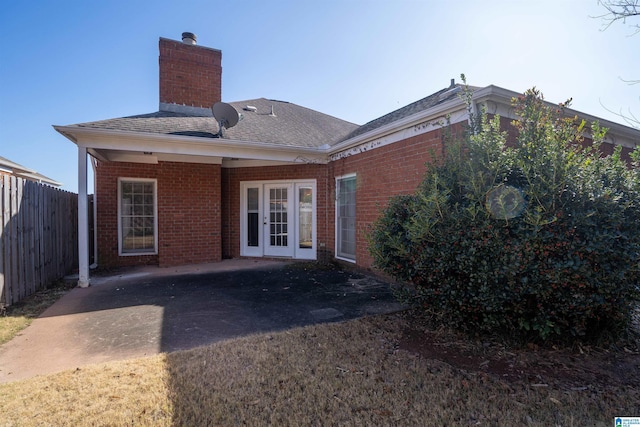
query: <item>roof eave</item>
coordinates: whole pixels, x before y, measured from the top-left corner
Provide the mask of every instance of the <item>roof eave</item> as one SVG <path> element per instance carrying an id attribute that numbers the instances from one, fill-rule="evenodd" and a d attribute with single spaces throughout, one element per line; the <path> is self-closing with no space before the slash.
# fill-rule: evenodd
<path id="1" fill-rule="evenodd" d="M 457 97 L 427 109 L 382 126 L 357 136 L 341 142 L 331 147 L 329 151 L 330 155 L 346 150 L 353 147 L 385 136 L 398 131 L 426 121 L 437 119 L 455 111 L 459 111 L 464 106 L 464 102 Z"/>
<path id="2" fill-rule="evenodd" d="M 608 129 L 607 135 L 612 143 L 620 143 L 626 146 L 632 145 L 627 141 L 635 141 L 635 145 L 640 144 L 640 130 L 586 113 L 570 108 L 564 108 L 564 116 L 575 116 L 583 120 L 588 124 L 598 122 L 600 126 Z M 491 101 L 505 105 L 509 108 L 513 108 L 513 99 L 523 95 L 520 93 L 493 85 L 490 85 L 474 92 L 473 97 L 473 101 L 477 103 Z M 557 108 L 559 104 L 545 101 L 545 105 Z M 518 119 L 514 114 L 509 114 L 507 118 Z"/>
<path id="3" fill-rule="evenodd" d="M 223 138 L 205 138 L 181 135 L 174 135 L 105 129 L 85 128 L 74 126 L 54 126 L 55 130 L 62 134 L 76 145 L 94 149 L 113 150 L 122 150 L 138 152 L 152 152 L 170 154 L 179 154 L 220 157 L 249 158 L 254 159 L 299 162 L 327 163 L 328 159 L 325 148 L 318 148 L 290 146 L 256 141 L 238 140 Z"/>
<path id="4" fill-rule="evenodd" d="M 18 172 L 20 173 L 16 173 L 16 176 L 27 179 L 33 181 L 50 185 L 56 187 L 61 187 L 63 184 L 60 182 L 56 181 L 41 174 L 36 172 L 32 173 L 22 172 Z"/>

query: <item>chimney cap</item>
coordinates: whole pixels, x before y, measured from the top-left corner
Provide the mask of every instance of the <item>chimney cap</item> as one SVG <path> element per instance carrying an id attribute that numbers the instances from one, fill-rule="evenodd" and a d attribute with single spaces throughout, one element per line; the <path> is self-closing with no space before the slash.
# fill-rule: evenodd
<path id="1" fill-rule="evenodd" d="M 186 44 L 196 45 L 197 43 L 197 38 L 195 34 L 190 32 L 183 32 L 182 35 L 182 42 Z"/>

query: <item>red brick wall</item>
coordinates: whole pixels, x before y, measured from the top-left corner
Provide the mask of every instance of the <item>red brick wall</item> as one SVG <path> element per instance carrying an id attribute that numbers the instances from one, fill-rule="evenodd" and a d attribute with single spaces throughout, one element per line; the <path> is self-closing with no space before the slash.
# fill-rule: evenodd
<path id="1" fill-rule="evenodd" d="M 420 183 L 426 170 L 426 164 L 443 154 L 443 130 L 435 130 L 428 133 L 334 161 L 326 165 L 305 164 L 286 166 L 223 169 L 218 165 L 209 165 L 163 162 L 156 165 L 99 162 L 96 177 L 97 192 L 99 265 L 113 265 L 156 264 L 163 266 L 215 261 L 240 256 L 240 181 L 251 181 L 315 179 L 317 183 L 317 224 L 318 260 L 333 259 L 335 247 L 335 178 L 352 173 L 357 174 L 356 209 L 356 254 L 357 266 L 371 269 L 372 261 L 367 246 L 367 234 L 390 198 L 395 195 L 412 193 Z M 154 178 L 158 181 L 159 244 L 158 255 L 118 257 L 117 224 L 117 177 Z M 509 144 L 515 143 L 515 133 L 509 133 Z M 459 132 L 462 125 L 454 125 L 454 131 Z M 508 128 L 507 119 L 503 119 L 503 125 Z"/>
<path id="2" fill-rule="evenodd" d="M 159 265 L 164 266 L 190 264 L 219 261 L 222 259 L 221 224 L 221 165 L 194 164 L 163 162 L 159 164 L 158 189 L 159 243 Z"/>
<path id="3" fill-rule="evenodd" d="M 161 162 L 156 165 L 114 162 L 99 162 L 96 171 L 96 199 L 98 230 L 98 263 L 102 266 L 116 266 L 154 264 L 162 266 L 219 261 L 221 257 L 221 194 L 220 190 L 221 174 L 220 165 Z M 158 216 L 158 255 L 118 256 L 117 197 L 118 177 L 135 178 L 150 178 L 157 179 Z"/>
<path id="4" fill-rule="evenodd" d="M 221 101 L 221 51 L 201 46 L 185 44 L 177 41 L 161 38 L 159 42 L 159 67 L 160 71 L 159 82 L 160 87 L 159 94 L 161 103 L 171 103 L 190 106 L 209 108 L 215 103 Z"/>
<path id="5" fill-rule="evenodd" d="M 223 256 L 227 258 L 240 257 L 240 182 L 245 181 L 280 180 L 309 179 L 316 180 L 318 258 L 322 258 L 321 254 L 326 249 L 328 240 L 326 223 L 333 220 L 333 212 L 327 210 L 328 202 L 328 178 L 326 165 L 300 164 L 302 165 L 241 168 L 230 168 L 222 170 L 222 191 L 223 209 L 222 216 Z"/>
<path id="6" fill-rule="evenodd" d="M 367 237 L 371 227 L 390 198 L 395 195 L 413 193 L 426 172 L 425 163 L 433 161 L 433 156 L 440 157 L 443 152 L 443 132 L 439 129 L 427 133 L 359 154 L 334 161 L 329 164 L 331 194 L 335 195 L 335 178 L 352 173 L 356 173 L 356 262 L 358 266 L 368 268 L 372 267 L 372 259 L 368 252 Z M 328 246 L 335 251 L 335 197 L 330 197 L 327 208 L 331 214 L 326 233 L 329 239 Z"/>

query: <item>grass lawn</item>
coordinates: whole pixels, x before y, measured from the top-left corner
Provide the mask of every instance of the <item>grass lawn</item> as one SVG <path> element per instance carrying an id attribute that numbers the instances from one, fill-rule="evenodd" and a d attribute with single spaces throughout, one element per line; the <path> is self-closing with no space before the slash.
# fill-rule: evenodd
<path id="1" fill-rule="evenodd" d="M 409 328 L 402 313 L 257 335 L 221 342 L 210 346 L 134 360 L 97 365 L 48 376 L 0 385 L 0 425 L 17 426 L 63 425 L 233 426 L 240 425 L 368 425 L 433 426 L 458 425 L 517 426 L 612 426 L 614 416 L 640 416 L 640 358 L 634 351 L 574 350 L 508 349 L 496 343 L 470 342 L 446 331 Z"/>
<path id="2" fill-rule="evenodd" d="M 41 290 L 18 303 L 1 310 L 0 315 L 0 345 L 9 341 L 41 314 L 51 305 L 72 288 L 76 285 L 63 282 L 58 282 L 45 289 Z"/>

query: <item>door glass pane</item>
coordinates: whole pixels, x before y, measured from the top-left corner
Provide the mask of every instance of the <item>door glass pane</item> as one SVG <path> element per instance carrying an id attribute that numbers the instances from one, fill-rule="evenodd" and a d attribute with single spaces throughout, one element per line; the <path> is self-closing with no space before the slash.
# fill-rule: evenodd
<path id="1" fill-rule="evenodd" d="M 356 244 L 356 198 L 356 178 L 352 177 L 338 180 L 338 186 L 339 195 L 337 212 L 338 210 L 337 251 L 339 256 L 349 259 L 355 260 Z"/>
<path id="2" fill-rule="evenodd" d="M 313 217 L 312 213 L 312 188 L 308 187 L 301 187 L 299 190 L 299 235 L 299 247 L 303 249 L 312 249 L 312 221 Z"/>
<path id="3" fill-rule="evenodd" d="M 247 188 L 247 245 L 253 247 L 259 246 L 259 188 Z"/>
<path id="4" fill-rule="evenodd" d="M 271 188 L 269 192 L 269 213 L 270 227 L 269 229 L 270 245 L 278 247 L 288 247 L 288 222 L 287 213 L 288 201 L 287 188 Z"/>

